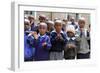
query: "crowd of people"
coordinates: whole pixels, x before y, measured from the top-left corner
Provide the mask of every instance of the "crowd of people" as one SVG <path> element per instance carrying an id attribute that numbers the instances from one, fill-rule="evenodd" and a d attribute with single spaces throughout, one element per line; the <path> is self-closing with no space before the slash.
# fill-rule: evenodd
<path id="1" fill-rule="evenodd" d="M 84 17 L 79 18 L 77 22 L 76 22 L 74 17 L 70 17 L 72 18 L 69 20 L 66 18 L 62 20 L 58 18 L 53 19 L 55 20 L 50 20 L 44 15 L 40 15 L 38 19 L 40 21 L 36 24 L 35 25 L 35 20 L 34 16 L 30 15 L 24 18 L 24 61 L 37 61 L 58 60 L 64 60 L 81 59 L 89 59 L 90 57 L 90 24 L 88 29 L 85 28 L 86 21 Z"/>

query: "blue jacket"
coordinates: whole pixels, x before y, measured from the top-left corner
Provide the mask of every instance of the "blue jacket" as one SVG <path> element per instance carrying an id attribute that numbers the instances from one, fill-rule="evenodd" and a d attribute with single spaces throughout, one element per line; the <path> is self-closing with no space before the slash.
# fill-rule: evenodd
<path id="1" fill-rule="evenodd" d="M 42 36 L 38 36 L 40 37 L 36 40 L 34 38 L 35 48 L 36 48 L 35 55 L 35 59 L 36 61 L 49 60 L 49 51 L 51 47 L 51 44 L 49 36 L 47 36 L 46 34 Z M 45 42 L 48 44 L 45 46 L 45 47 L 41 45 Z"/>
<path id="2" fill-rule="evenodd" d="M 52 46 L 50 51 L 58 52 L 62 52 L 62 49 L 63 51 L 66 43 L 66 35 L 62 30 L 60 34 L 61 34 L 62 38 L 63 39 L 56 39 L 57 35 L 56 31 L 55 30 L 51 32 L 50 37 Z"/>
<path id="3" fill-rule="evenodd" d="M 32 36 L 28 36 L 27 34 L 24 34 L 24 60 L 33 60 L 34 54 L 35 54 L 35 50 L 33 40 Z"/>
<path id="4" fill-rule="evenodd" d="M 36 26 L 33 22 L 31 26 L 31 31 L 37 31 L 38 30 L 38 26 Z"/>

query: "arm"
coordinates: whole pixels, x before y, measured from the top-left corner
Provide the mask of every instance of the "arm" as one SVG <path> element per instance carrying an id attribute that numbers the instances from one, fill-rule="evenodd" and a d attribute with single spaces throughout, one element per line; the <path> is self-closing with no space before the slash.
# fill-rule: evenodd
<path id="1" fill-rule="evenodd" d="M 50 32 L 52 33 L 50 33 L 50 38 L 51 44 L 55 44 L 57 41 L 55 33 Z"/>
<path id="2" fill-rule="evenodd" d="M 41 45 L 48 50 L 51 48 L 51 44 L 50 39 L 51 38 L 47 37 L 46 42 L 45 42 Z"/>

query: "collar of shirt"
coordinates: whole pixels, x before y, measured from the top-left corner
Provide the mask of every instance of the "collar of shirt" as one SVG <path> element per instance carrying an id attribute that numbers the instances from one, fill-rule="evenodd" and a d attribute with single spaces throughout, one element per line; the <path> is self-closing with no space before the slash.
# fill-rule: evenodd
<path id="1" fill-rule="evenodd" d="M 62 30 L 59 32 L 63 34 L 64 33 Z M 51 31 L 57 33 L 56 30 Z"/>
<path id="2" fill-rule="evenodd" d="M 67 37 L 67 40 L 71 40 L 69 39 L 75 40 L 77 38 L 74 37 L 70 38 L 72 37 Z"/>
<path id="3" fill-rule="evenodd" d="M 41 37 L 45 37 L 46 35 L 47 34 L 42 35 L 41 36 L 39 32 L 38 36 Z"/>

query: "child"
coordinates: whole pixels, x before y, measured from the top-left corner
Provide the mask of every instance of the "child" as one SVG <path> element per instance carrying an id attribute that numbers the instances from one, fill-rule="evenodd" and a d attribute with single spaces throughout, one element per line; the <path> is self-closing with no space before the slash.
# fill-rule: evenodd
<path id="1" fill-rule="evenodd" d="M 35 49 L 33 43 L 32 39 L 33 41 L 33 37 L 28 33 L 30 33 L 29 28 L 30 30 L 30 24 L 28 20 L 25 20 L 24 23 L 24 61 L 33 61 L 34 57 Z"/>
<path id="2" fill-rule="evenodd" d="M 28 17 L 29 22 L 30 20 L 31 31 L 37 31 L 38 27 L 37 26 L 34 22 L 35 20 L 33 16 L 31 15 L 29 16 Z"/>
<path id="3" fill-rule="evenodd" d="M 54 30 L 54 22 L 49 20 L 48 22 L 47 20 L 47 35 L 50 36 L 50 32 Z"/>
<path id="4" fill-rule="evenodd" d="M 63 23 L 62 30 L 65 31 L 66 31 L 66 28 L 68 24 L 68 22 L 67 18 L 65 18 L 63 19 Z"/>
<path id="5" fill-rule="evenodd" d="M 39 21 L 42 22 L 46 22 L 46 16 L 42 14 L 39 16 Z"/>
<path id="6" fill-rule="evenodd" d="M 67 41 L 64 51 L 64 58 L 67 59 L 75 59 L 76 53 L 76 45 L 77 41 L 76 43 L 75 33 L 75 29 L 73 25 L 68 25 L 66 29 L 67 35 Z"/>
<path id="7" fill-rule="evenodd" d="M 85 59 L 90 58 L 90 54 L 89 45 L 87 39 L 89 39 L 89 37 L 87 35 L 87 29 L 85 29 L 85 18 L 81 17 L 83 18 L 80 18 L 78 22 L 80 28 L 79 32 L 80 30 L 80 44 L 79 49 L 77 55 L 77 59 Z"/>
<path id="8" fill-rule="evenodd" d="M 63 58 L 63 52 L 66 41 L 66 35 L 62 30 L 62 21 L 60 20 L 56 20 L 54 25 L 55 29 L 52 31 L 50 35 L 51 41 L 52 46 L 50 52 L 50 60 L 62 60 Z"/>
<path id="9" fill-rule="evenodd" d="M 33 33 L 34 39 L 35 49 L 36 47 L 35 56 L 35 61 L 49 60 L 49 51 L 51 47 L 50 39 L 49 36 L 46 35 L 47 28 L 47 24 L 42 22 L 42 23 L 39 24 L 39 33 L 37 34 L 38 33 Z"/>

